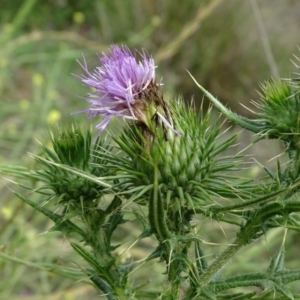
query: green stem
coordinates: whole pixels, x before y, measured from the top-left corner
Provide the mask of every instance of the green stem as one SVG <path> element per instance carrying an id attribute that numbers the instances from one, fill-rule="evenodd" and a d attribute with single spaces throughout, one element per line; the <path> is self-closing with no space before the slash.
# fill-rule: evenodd
<path id="1" fill-rule="evenodd" d="M 204 286 L 208 284 L 212 278 L 218 271 L 222 269 L 222 268 L 238 251 L 244 244 L 244 241 L 240 239 L 237 239 L 234 244 L 230 246 L 212 263 L 208 268 L 205 273 L 202 274 L 199 278 L 199 282 L 201 282 L 202 286 Z"/>
<path id="2" fill-rule="evenodd" d="M 199 278 L 199 280 L 203 286 L 207 285 L 211 280 L 216 273 L 224 267 L 224 266 L 243 246 L 248 244 L 252 241 L 257 237 L 266 221 L 277 215 L 281 215 L 286 216 L 290 213 L 300 211 L 300 203 L 297 201 L 288 201 L 281 203 L 277 202 L 268 204 L 259 209 L 255 215 L 255 217 L 249 220 L 244 227 L 243 226 L 238 234 L 236 241 L 225 250 L 206 270 Z M 267 232 L 267 226 L 262 234 Z"/>
<path id="3" fill-rule="evenodd" d="M 173 296 L 177 299 L 179 291 L 180 280 L 178 279 L 180 271 L 179 270 L 179 264 L 177 259 L 170 261 L 170 263 L 168 273 L 169 280 L 171 284 L 171 292 Z"/>
<path id="4" fill-rule="evenodd" d="M 249 206 L 260 203 L 260 204 L 269 200 L 276 196 L 277 196 L 285 191 L 286 191 L 286 189 L 283 189 L 276 191 L 261 197 L 245 202 L 238 204 L 227 206 L 221 207 L 219 206 L 211 207 L 210 210 L 211 211 L 216 214 L 217 213 L 221 212 L 230 211 Z"/>

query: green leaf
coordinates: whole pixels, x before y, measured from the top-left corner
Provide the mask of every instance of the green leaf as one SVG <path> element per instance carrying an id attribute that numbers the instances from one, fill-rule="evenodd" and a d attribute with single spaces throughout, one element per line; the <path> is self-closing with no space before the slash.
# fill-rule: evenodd
<path id="1" fill-rule="evenodd" d="M 77 270 L 66 267 L 56 265 L 52 264 L 38 262 L 38 263 L 21 259 L 18 257 L 11 256 L 0 251 L 0 257 L 4 260 L 13 262 L 19 264 L 21 264 L 28 267 L 47 272 L 49 272 L 63 276 L 67 278 L 70 278 L 77 281 L 78 280 L 82 281 L 86 283 L 90 284 L 90 281 L 86 279 L 86 275 L 82 272 Z"/>
<path id="2" fill-rule="evenodd" d="M 16 196 L 35 209 L 35 210 L 40 212 L 46 216 L 54 222 L 56 224 L 49 230 L 52 231 L 59 231 L 63 233 L 64 235 L 68 236 L 68 234 L 72 233 L 76 233 L 80 235 L 80 236 L 84 238 L 86 237 L 86 233 L 80 228 L 69 220 L 64 220 L 64 217 L 57 214 L 43 207 L 17 193 L 15 193 Z"/>
<path id="3" fill-rule="evenodd" d="M 124 223 L 123 214 L 121 208 L 122 203 L 121 199 L 117 196 L 116 196 L 106 210 L 106 215 L 111 214 L 111 215 L 108 220 L 103 226 L 104 231 L 106 236 L 106 241 L 108 249 L 109 249 L 111 241 L 112 234 L 119 224 Z"/>
<path id="4" fill-rule="evenodd" d="M 159 244 L 153 252 L 147 257 L 146 261 L 150 261 L 150 260 L 158 258 L 163 257 L 163 255 L 165 252 L 165 246 L 163 244 Z"/>
<path id="5" fill-rule="evenodd" d="M 159 295 L 162 293 L 158 292 L 144 291 L 136 290 L 135 293 L 135 297 L 136 295 L 137 299 L 159 299 Z"/>
<path id="6" fill-rule="evenodd" d="M 217 297 L 218 300 L 241 300 L 252 299 L 252 297 L 256 295 L 256 292 L 252 292 L 248 293 L 237 293 L 222 295 Z"/>
<path id="7" fill-rule="evenodd" d="M 195 253 L 196 263 L 199 274 L 203 274 L 207 268 L 208 266 L 205 256 L 202 249 L 199 241 L 195 241 Z"/>
<path id="8" fill-rule="evenodd" d="M 276 273 L 284 270 L 284 264 L 285 254 L 285 250 L 282 246 L 280 249 L 280 250 L 277 255 L 272 258 L 271 261 L 270 265 L 267 271 L 268 272 L 271 274 L 276 274 Z"/>
<path id="9" fill-rule="evenodd" d="M 237 124 L 243 128 L 247 129 L 255 133 L 259 133 L 262 129 L 262 127 L 260 123 L 256 122 L 255 121 L 238 115 L 227 108 L 216 98 L 209 92 L 200 85 L 192 75 L 188 72 L 191 77 L 198 87 L 204 94 L 215 106 L 218 109 L 231 121 L 236 124 Z"/>
<path id="10" fill-rule="evenodd" d="M 289 298 L 287 299 L 294 300 L 293 294 L 292 293 L 288 287 L 278 283 L 278 284 L 274 282 L 274 286 L 275 290 L 281 293 L 287 297 Z"/>
<path id="11" fill-rule="evenodd" d="M 206 297 L 204 298 L 200 298 L 198 299 L 217 300 L 217 297 L 214 291 L 208 288 L 198 288 L 197 291 L 198 295 L 201 296 L 199 295 Z M 196 298 L 197 300 L 197 297 Z"/>
<path id="12" fill-rule="evenodd" d="M 262 273 L 251 273 L 235 276 L 225 279 L 221 280 L 217 280 L 208 284 L 218 293 L 230 289 L 240 287 L 256 286 L 265 291 L 267 286 L 270 291 L 276 291 L 282 294 L 286 297 L 282 299 L 294 299 L 292 294 L 290 290 L 287 285 L 289 283 L 300 279 L 300 270 L 289 271 L 285 270 L 286 271 L 279 271 L 270 275 L 270 272 Z M 272 266 L 276 266 L 272 269 L 282 268 L 282 254 L 275 256 L 280 258 L 276 260 L 277 263 L 272 262 Z M 260 299 L 270 299 L 266 296 L 265 298 L 257 298 Z"/>
<path id="13" fill-rule="evenodd" d="M 98 276 L 103 277 L 112 287 L 114 284 L 115 280 L 109 272 L 108 267 L 109 269 L 109 264 L 102 265 L 95 257 L 78 244 L 73 242 L 70 242 L 71 245 L 76 252 L 87 262 L 93 267 L 97 275 Z"/>
<path id="14" fill-rule="evenodd" d="M 19 166 L 0 166 L 0 173 L 3 174 L 12 176 L 16 178 L 24 179 L 29 180 L 27 179 L 37 180 L 38 178 L 38 176 L 33 172 L 29 169 L 25 167 Z"/>
<path id="15" fill-rule="evenodd" d="M 88 172 L 85 172 L 76 168 L 75 168 L 62 164 L 52 161 L 46 159 L 35 155 L 31 155 L 34 157 L 45 164 L 51 166 L 51 165 L 56 167 L 62 170 L 69 172 L 78 176 L 82 178 L 84 178 L 99 185 L 104 187 L 111 188 L 112 186 L 110 183 L 106 182 L 103 178 L 94 176 Z"/>
<path id="16" fill-rule="evenodd" d="M 145 218 L 136 211 L 133 211 L 134 214 L 138 220 L 139 220 L 143 227 L 143 232 L 140 234 L 139 239 L 145 238 L 150 236 L 151 234 L 151 228 L 149 224 Z"/>
<path id="17" fill-rule="evenodd" d="M 115 296 L 113 295 L 111 287 L 102 279 L 94 275 L 93 273 L 89 272 L 89 276 L 91 280 L 105 295 L 108 300 L 116 300 Z"/>

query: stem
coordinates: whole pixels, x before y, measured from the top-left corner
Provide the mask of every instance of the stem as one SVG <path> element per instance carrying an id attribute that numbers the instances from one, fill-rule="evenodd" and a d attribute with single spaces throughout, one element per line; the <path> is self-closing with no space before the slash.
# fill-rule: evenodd
<path id="1" fill-rule="evenodd" d="M 286 189 L 283 189 L 276 191 L 261 197 L 245 202 L 238 204 L 222 207 L 218 206 L 212 207 L 209 209 L 214 213 L 224 212 L 246 207 L 254 204 L 261 203 L 265 202 L 278 195 L 286 191 Z"/>
<path id="2" fill-rule="evenodd" d="M 230 246 L 212 263 L 208 268 L 205 273 L 202 274 L 199 278 L 199 280 L 203 286 L 208 284 L 209 282 L 216 273 L 231 259 L 244 244 L 244 239 L 240 239 L 238 238 L 234 244 Z"/>
<path id="3" fill-rule="evenodd" d="M 179 290 L 180 280 L 178 280 L 179 274 L 179 264 L 177 259 L 176 259 L 172 261 L 171 261 L 169 266 L 168 275 L 169 278 L 168 278 L 171 284 L 171 291 L 173 297 L 174 295 L 175 299 L 178 297 Z"/>
<path id="4" fill-rule="evenodd" d="M 199 279 L 203 286 L 208 284 L 215 274 L 224 267 L 224 266 L 243 246 L 248 244 L 252 241 L 259 231 L 261 231 L 261 227 L 266 220 L 274 215 L 280 211 L 282 214 L 282 206 L 277 203 L 276 204 L 272 203 L 257 211 L 255 217 L 249 220 L 244 227 L 241 228 L 234 243 L 227 248 L 206 270 L 206 272 L 201 275 Z M 268 206 L 270 208 L 268 211 Z"/>
<path id="5" fill-rule="evenodd" d="M 300 203 L 296 201 L 287 201 L 283 203 L 276 202 L 268 204 L 259 209 L 255 215 L 255 217 L 249 220 L 244 227 L 243 226 L 237 236 L 235 243 L 227 248 L 206 270 L 199 278 L 199 280 L 203 286 L 207 285 L 216 273 L 223 268 L 226 263 L 237 253 L 239 249 L 248 244 L 253 240 L 257 238 L 260 231 L 262 231 L 262 227 L 267 220 L 277 215 L 287 215 L 290 213 L 300 211 Z M 267 227 L 263 233 L 266 233 Z"/>

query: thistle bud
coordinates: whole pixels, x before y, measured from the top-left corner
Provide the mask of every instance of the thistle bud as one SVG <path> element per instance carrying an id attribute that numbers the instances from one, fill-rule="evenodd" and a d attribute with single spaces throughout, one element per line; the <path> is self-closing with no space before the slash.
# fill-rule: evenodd
<path id="1" fill-rule="evenodd" d="M 230 185 L 224 173 L 231 170 L 235 165 L 236 159 L 228 156 L 228 160 L 218 160 L 218 154 L 233 146 L 235 138 L 219 143 L 218 136 L 220 129 L 220 125 L 211 126 L 210 115 L 209 111 L 205 116 L 202 110 L 197 115 L 192 107 L 186 108 L 182 99 L 171 103 L 167 102 L 168 108 L 172 117 L 174 128 L 169 128 L 158 122 L 152 121 L 155 128 L 154 133 L 145 134 L 145 130 L 141 127 L 137 126 L 131 126 L 116 140 L 119 145 L 130 157 L 132 164 L 132 173 L 143 174 L 134 178 L 130 179 L 132 186 L 143 186 L 148 185 L 154 182 L 155 167 L 157 167 L 158 184 L 161 188 L 162 194 L 165 200 L 168 196 L 177 201 L 179 206 L 192 209 L 196 207 L 204 207 L 212 204 L 214 195 L 218 194 L 218 190 L 222 191 L 230 189 Z M 224 185 L 213 183 L 217 179 L 224 178 Z M 172 202 L 164 205 L 176 205 Z"/>
<path id="2" fill-rule="evenodd" d="M 260 94 L 261 98 L 261 102 L 256 104 L 261 111 L 257 114 L 259 120 L 264 121 L 264 131 L 272 138 L 279 138 L 286 141 L 290 141 L 294 135 L 299 135 L 300 131 L 300 121 L 299 117 L 300 109 L 300 100 L 298 95 L 293 93 L 292 88 L 286 82 L 280 81 L 270 81 L 262 84 L 262 91 Z"/>
<path id="3" fill-rule="evenodd" d="M 261 102 L 253 102 L 261 110 L 256 113 L 257 119 L 253 120 L 238 115 L 227 108 L 217 99 L 205 89 L 192 77 L 197 85 L 207 97 L 229 120 L 238 125 L 263 137 L 281 139 L 287 142 L 287 143 L 298 144 L 298 138 L 300 131 L 300 118 L 299 114 L 300 108 L 299 85 L 299 79 L 290 80 L 291 85 L 282 81 L 270 81 L 262 85 Z"/>
<path id="4" fill-rule="evenodd" d="M 84 134 L 77 126 L 72 126 L 64 130 L 59 129 L 55 132 L 51 134 L 51 138 L 54 152 L 48 148 L 42 147 L 46 158 L 37 157 L 37 161 L 43 166 L 43 171 L 38 173 L 43 177 L 47 185 L 41 189 L 49 189 L 53 191 L 49 194 L 49 199 L 57 199 L 59 203 L 72 207 L 76 207 L 82 210 L 82 206 L 87 207 L 97 207 L 97 201 L 102 194 L 103 187 L 88 178 L 80 176 L 80 171 L 88 173 L 92 176 L 103 175 L 107 175 L 107 169 L 103 168 L 95 168 L 95 165 L 104 163 L 99 155 L 92 155 L 102 145 L 99 139 L 92 146 L 91 138 L 91 134 L 88 129 Z M 100 170 L 103 174 L 98 174 Z M 78 172 L 71 172 L 75 170 Z"/>
<path id="5" fill-rule="evenodd" d="M 64 131 L 58 130 L 55 135 L 52 132 L 52 144 L 55 151 L 58 157 L 61 162 L 67 165 L 76 167 L 84 170 L 88 168 L 90 144 L 91 144 L 91 136 L 90 131 L 87 131 L 85 136 L 82 134 L 80 129 L 73 126 Z"/>

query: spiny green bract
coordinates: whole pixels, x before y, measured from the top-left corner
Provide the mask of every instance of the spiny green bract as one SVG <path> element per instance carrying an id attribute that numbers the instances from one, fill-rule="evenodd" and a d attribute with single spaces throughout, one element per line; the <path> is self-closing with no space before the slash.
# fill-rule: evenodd
<path id="1" fill-rule="evenodd" d="M 180 99 L 169 105 L 175 130 L 167 128 L 155 120 L 155 132 L 152 133 L 142 126 L 136 125 L 129 126 L 120 137 L 115 140 L 119 146 L 130 158 L 117 160 L 118 168 L 124 172 L 123 188 L 129 195 L 132 190 L 131 197 L 142 203 L 146 203 L 148 197 L 141 197 L 148 192 L 147 187 L 154 183 L 154 168 L 158 167 L 158 183 L 167 205 L 175 199 L 179 200 L 180 205 L 192 209 L 213 204 L 213 196 L 222 197 L 236 197 L 234 185 L 231 181 L 237 179 L 227 173 L 235 170 L 238 163 L 238 157 L 227 156 L 220 158 L 219 154 L 233 146 L 236 139 L 236 135 L 224 141 L 221 139 L 219 118 L 211 125 L 211 109 L 204 114 L 202 106 L 197 114 L 193 106 L 186 107 L 183 101 Z"/>
<path id="2" fill-rule="evenodd" d="M 298 140 L 297 136 L 300 132 L 300 99 L 299 94 L 288 82 L 272 80 L 264 83 L 262 86 L 262 92 L 260 93 L 261 101 L 262 102 L 254 104 L 261 110 L 257 114 L 259 122 L 264 123 L 262 127 L 262 133 L 267 133 L 270 138 L 279 138 L 289 142 L 295 138 Z"/>
<path id="3" fill-rule="evenodd" d="M 37 157 L 37 161 L 42 165 L 43 169 L 38 172 L 42 179 L 46 184 L 39 189 L 41 190 L 52 190 L 49 194 L 49 199 L 58 199 L 58 203 L 64 204 L 69 206 L 90 207 L 97 207 L 97 199 L 102 195 L 103 187 L 82 176 L 79 172 L 83 171 L 96 176 L 104 176 L 108 174 L 107 168 L 99 168 L 98 165 L 104 166 L 105 162 L 102 157 L 99 151 L 103 146 L 103 141 L 97 140 L 92 146 L 91 137 L 91 133 L 88 128 L 84 133 L 76 126 L 71 126 L 63 130 L 59 129 L 55 132 L 51 134 L 51 139 L 54 151 L 46 147 L 42 147 L 45 158 Z M 78 174 L 68 170 L 72 169 L 78 171 Z"/>

